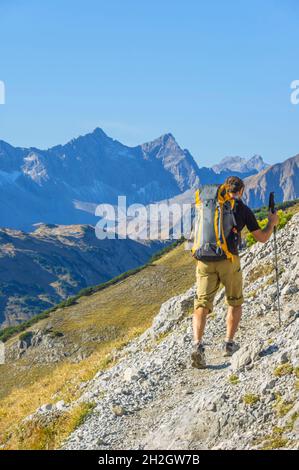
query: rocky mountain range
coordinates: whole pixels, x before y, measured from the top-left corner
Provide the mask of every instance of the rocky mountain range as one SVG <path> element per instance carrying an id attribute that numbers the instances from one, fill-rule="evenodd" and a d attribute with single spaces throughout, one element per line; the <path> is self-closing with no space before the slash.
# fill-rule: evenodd
<path id="1" fill-rule="evenodd" d="M 171 134 L 166 134 L 151 142 L 135 147 L 128 147 L 107 136 L 101 129 L 97 128 L 91 133 L 73 140 L 65 145 L 59 145 L 48 150 L 15 148 L 0 140 L 0 226 L 30 230 L 33 224 L 39 222 L 60 224 L 95 223 L 94 206 L 100 203 L 116 204 L 118 195 L 126 195 L 129 202 L 146 203 L 174 196 L 199 183 L 197 165 L 188 151 L 181 149 Z"/>
<path id="2" fill-rule="evenodd" d="M 212 168 L 203 167 L 199 168 L 189 151 L 180 147 L 172 134 L 168 133 L 150 142 L 134 147 L 129 147 L 107 136 L 102 129 L 96 128 L 93 132 L 72 140 L 65 145 L 58 145 L 47 150 L 33 148 L 16 148 L 0 140 L 0 226 L 30 231 L 35 223 L 70 224 L 95 224 L 97 220 L 94 215 L 96 205 L 102 203 L 116 204 L 118 195 L 126 195 L 128 204 L 135 203 L 146 204 L 173 197 L 201 184 L 220 183 L 232 172 L 242 177 L 249 176 L 267 167 L 260 156 L 255 156 L 247 160 L 240 157 L 228 157 Z"/>
<path id="3" fill-rule="evenodd" d="M 299 154 L 282 162 L 268 167 L 260 172 L 245 179 L 245 193 L 244 200 L 252 207 L 259 207 L 267 204 L 270 192 L 274 191 L 277 201 L 286 201 L 298 198 L 299 196 Z"/>

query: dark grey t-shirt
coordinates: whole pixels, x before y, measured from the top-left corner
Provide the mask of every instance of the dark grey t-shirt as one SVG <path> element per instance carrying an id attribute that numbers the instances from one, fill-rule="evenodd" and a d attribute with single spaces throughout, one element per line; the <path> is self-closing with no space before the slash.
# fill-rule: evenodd
<path id="1" fill-rule="evenodd" d="M 238 254 L 238 246 L 240 242 L 241 234 L 242 229 L 246 226 L 249 231 L 252 232 L 260 228 L 258 224 L 257 220 L 252 210 L 245 204 L 244 204 L 242 200 L 236 200 L 235 205 L 234 213 L 236 221 L 237 227 L 237 233 L 231 233 L 227 239 L 228 249 L 234 254 Z"/>

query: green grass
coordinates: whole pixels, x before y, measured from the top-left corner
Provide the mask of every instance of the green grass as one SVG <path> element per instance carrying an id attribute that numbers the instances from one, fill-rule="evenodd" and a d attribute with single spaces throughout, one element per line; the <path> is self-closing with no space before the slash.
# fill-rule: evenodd
<path id="1" fill-rule="evenodd" d="M 277 404 L 276 409 L 278 416 L 281 417 L 285 416 L 293 407 L 293 403 L 283 402 L 282 401 Z"/>
<path id="2" fill-rule="evenodd" d="M 231 375 L 230 375 L 228 379 L 231 384 L 235 385 L 239 383 L 239 377 L 237 375 L 233 374 Z"/>
<path id="3" fill-rule="evenodd" d="M 292 208 L 292 210 L 297 209 L 299 205 L 299 199 L 295 199 L 293 200 L 284 202 L 276 204 L 276 209 L 285 211 L 289 212 L 286 210 Z M 267 206 L 264 206 L 261 208 L 253 210 L 258 220 L 262 220 L 266 218 L 267 218 L 269 210 Z"/>
<path id="4" fill-rule="evenodd" d="M 294 427 L 295 421 L 297 420 L 299 416 L 299 412 L 294 412 L 291 416 L 291 417 L 287 424 L 286 425 L 286 430 L 288 431 L 292 431 Z"/>
<path id="5" fill-rule="evenodd" d="M 94 403 L 83 402 L 75 407 L 71 410 L 59 415 L 55 416 L 49 422 L 43 422 L 43 418 L 35 419 L 19 426 L 15 436 L 13 447 L 22 450 L 50 450 L 58 448 L 66 437 L 77 428 L 82 425 L 95 407 Z"/>
<path id="6" fill-rule="evenodd" d="M 274 433 L 273 434 L 267 437 L 262 448 L 262 450 L 273 450 L 281 448 L 285 448 L 289 442 L 288 439 L 284 438 L 281 435 Z"/>
<path id="7" fill-rule="evenodd" d="M 289 441 L 285 438 L 283 436 L 285 429 L 277 426 L 274 426 L 270 434 L 263 437 L 254 438 L 252 444 L 255 445 L 260 445 L 261 450 L 272 450 L 282 448 L 287 446 Z"/>
<path id="8" fill-rule="evenodd" d="M 279 222 L 277 227 L 279 230 L 283 228 L 291 219 L 293 215 L 293 213 L 289 212 L 283 212 L 283 210 L 278 210 L 277 214 L 278 214 L 279 218 Z M 246 237 L 246 242 L 249 247 L 255 244 L 257 242 L 256 241 L 254 237 L 251 233 L 248 233 Z M 258 220 L 258 222 L 260 229 L 264 229 L 267 226 L 268 222 L 268 217 L 265 218 L 260 220 Z"/>
<path id="9" fill-rule="evenodd" d="M 260 397 L 257 395 L 250 393 L 243 395 L 243 401 L 246 405 L 251 406 L 255 404 L 260 401 Z"/>
<path id="10" fill-rule="evenodd" d="M 287 362 L 289 363 L 285 363 L 278 366 L 274 369 L 273 373 L 275 377 L 281 377 L 287 375 L 289 375 L 293 373 L 294 369 L 291 363 Z"/>
<path id="11" fill-rule="evenodd" d="M 278 417 L 282 417 L 286 415 L 293 407 L 294 406 L 294 402 L 288 401 L 284 401 L 279 393 L 278 395 L 277 393 L 275 402 L 273 406 L 273 407 L 275 410 Z"/>
<path id="12" fill-rule="evenodd" d="M 283 202 L 276 205 L 276 209 L 278 210 L 278 214 L 280 218 L 280 222 L 278 227 L 279 229 L 284 227 L 292 217 L 295 214 L 299 212 L 299 199 L 295 199 L 295 200 Z M 254 212 L 259 222 L 260 228 L 264 228 L 267 224 L 268 212 L 268 208 L 264 206 L 263 208 L 255 209 Z M 243 236 L 245 239 L 248 246 L 251 246 L 257 242 L 255 240 L 245 227 L 243 231 Z"/>
<path id="13" fill-rule="evenodd" d="M 263 438 L 258 439 L 258 443 L 263 443 L 262 450 L 272 450 L 287 447 L 290 441 L 282 435 L 286 432 L 292 431 L 294 427 L 294 424 L 299 415 L 299 412 L 295 412 L 291 415 L 290 419 L 284 427 L 274 426 L 271 434 Z M 284 416 L 294 407 L 294 403 L 287 404 L 281 401 L 281 397 L 279 395 L 275 398 L 279 405 L 275 404 L 277 415 L 280 417 Z"/>

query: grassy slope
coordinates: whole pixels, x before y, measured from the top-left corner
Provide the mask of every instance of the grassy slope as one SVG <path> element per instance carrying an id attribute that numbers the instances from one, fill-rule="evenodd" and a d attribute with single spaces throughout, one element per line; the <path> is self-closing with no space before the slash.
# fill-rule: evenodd
<path id="1" fill-rule="evenodd" d="M 5 383 L 1 380 L 0 391 L 0 437 L 6 447 L 21 448 L 27 445 L 20 443 L 16 429 L 22 418 L 31 413 L 42 404 L 60 400 L 71 401 L 78 393 L 78 386 L 82 381 L 90 379 L 99 369 L 106 367 L 113 362 L 111 351 L 116 348 L 121 347 L 134 337 L 149 327 L 161 304 L 172 296 L 182 293 L 193 284 L 195 266 L 189 252 L 184 250 L 184 243 L 171 251 L 141 271 L 118 283 L 88 297 L 81 297 L 76 304 L 56 311 L 30 328 L 31 330 L 44 329 L 50 324 L 55 331 L 62 332 L 68 348 L 72 349 L 75 344 L 80 344 L 90 354 L 87 358 L 75 364 L 66 360 L 58 364 L 40 365 L 34 364 L 33 358 L 29 356 L 14 363 L 0 366 L 1 375 L 5 377 Z M 6 343 L 8 347 L 19 338 L 15 336 Z M 105 338 L 100 341 L 93 338 Z M 10 439 L 6 437 L 11 433 Z"/>

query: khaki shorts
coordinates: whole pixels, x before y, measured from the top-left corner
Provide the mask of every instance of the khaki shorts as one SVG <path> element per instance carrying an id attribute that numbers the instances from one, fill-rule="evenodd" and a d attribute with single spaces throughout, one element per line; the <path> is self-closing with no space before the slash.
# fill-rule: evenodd
<path id="1" fill-rule="evenodd" d="M 240 260 L 239 256 L 235 256 L 233 262 L 229 260 L 209 261 L 197 261 L 196 274 L 196 294 L 194 302 L 194 309 L 201 307 L 209 308 L 209 312 L 212 312 L 214 298 L 221 283 L 225 287 L 226 303 L 231 306 L 239 306 L 243 304 L 242 273 L 240 265 Z"/>

